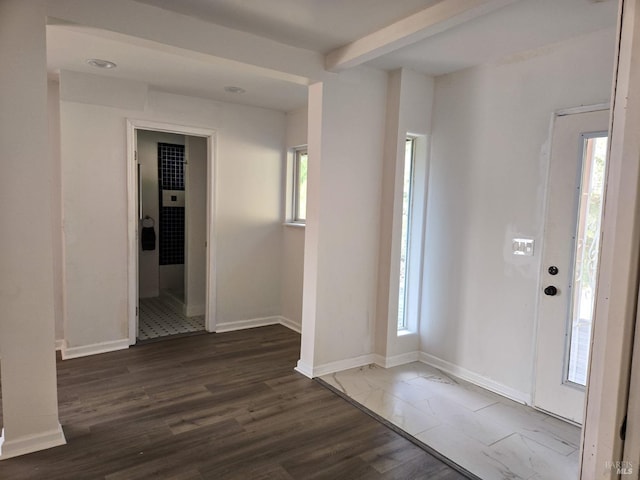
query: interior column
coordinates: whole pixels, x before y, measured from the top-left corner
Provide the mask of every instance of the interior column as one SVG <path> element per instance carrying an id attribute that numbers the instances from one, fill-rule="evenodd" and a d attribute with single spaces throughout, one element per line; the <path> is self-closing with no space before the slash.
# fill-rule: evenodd
<path id="1" fill-rule="evenodd" d="M 52 164 L 48 149 L 45 1 L 41 0 L 0 0 L 0 55 L 6 67 L 0 76 L 0 140 L 3 170 L 0 182 L 0 218 L 3 253 L 0 257 L 0 310 L 2 314 L 0 325 L 0 359 L 2 394 L 3 434 L 0 440 L 0 460 L 63 444 L 65 440 L 58 418 L 55 353 L 52 244 Z"/>
<path id="2" fill-rule="evenodd" d="M 308 105 L 308 146 L 309 158 L 307 192 L 307 215 L 305 235 L 301 355 L 297 370 L 310 377 L 372 362 L 376 309 L 377 266 L 379 247 L 379 221 L 386 101 L 387 76 L 385 72 L 369 69 L 357 69 L 310 86 Z"/>

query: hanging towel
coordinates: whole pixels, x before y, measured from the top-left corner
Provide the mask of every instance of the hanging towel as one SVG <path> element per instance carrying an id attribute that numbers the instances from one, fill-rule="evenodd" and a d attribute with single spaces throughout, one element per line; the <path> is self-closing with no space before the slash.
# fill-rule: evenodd
<path id="1" fill-rule="evenodd" d="M 156 246 L 156 236 L 155 231 L 153 226 L 149 227 L 143 227 L 141 231 L 141 242 L 142 250 L 155 250 Z"/>

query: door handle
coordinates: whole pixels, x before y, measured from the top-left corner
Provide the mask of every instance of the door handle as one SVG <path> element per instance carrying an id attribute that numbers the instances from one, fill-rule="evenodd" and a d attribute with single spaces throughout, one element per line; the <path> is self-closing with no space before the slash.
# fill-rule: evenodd
<path id="1" fill-rule="evenodd" d="M 554 286 L 549 286 L 544 289 L 545 296 L 546 295 L 551 296 L 555 296 L 558 292 L 557 288 Z"/>

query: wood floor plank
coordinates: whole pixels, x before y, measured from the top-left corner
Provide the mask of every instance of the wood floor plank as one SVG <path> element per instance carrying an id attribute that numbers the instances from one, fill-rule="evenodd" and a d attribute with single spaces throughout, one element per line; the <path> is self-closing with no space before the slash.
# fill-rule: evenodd
<path id="1" fill-rule="evenodd" d="M 132 347 L 128 350 L 58 362 L 60 418 L 68 441 L 67 445 L 0 462 L 0 479 L 131 480 L 154 478 L 180 480 L 221 479 L 225 480 L 370 479 L 423 479 L 457 480 L 465 478 L 452 469 L 321 385 L 295 372 L 293 368 L 299 356 L 300 336 L 280 325 L 242 331 L 184 337 Z"/>
<path id="2" fill-rule="evenodd" d="M 390 439 L 379 447 L 367 451 L 360 455 L 360 458 L 369 463 L 380 473 L 385 473 L 399 466 L 416 457 L 422 456 L 422 450 L 416 446 L 410 446 L 406 445 L 406 441 L 400 437 Z M 393 437 L 393 435 L 388 436 Z"/>

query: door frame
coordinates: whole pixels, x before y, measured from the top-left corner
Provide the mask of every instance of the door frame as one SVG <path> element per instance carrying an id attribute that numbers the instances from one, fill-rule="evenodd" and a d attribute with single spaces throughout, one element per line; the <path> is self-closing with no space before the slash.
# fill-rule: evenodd
<path id="1" fill-rule="evenodd" d="M 211 129 L 173 124 L 147 120 L 135 119 L 126 119 L 127 143 L 127 226 L 128 248 L 128 319 L 129 345 L 136 344 L 137 324 L 138 292 L 138 240 L 139 214 L 137 205 L 138 201 L 138 162 L 136 156 L 136 130 L 147 130 L 207 138 L 207 144 L 206 229 L 206 288 L 205 311 L 205 328 L 207 332 L 214 332 L 216 327 L 216 277 L 215 273 L 216 261 L 216 237 L 215 233 L 216 221 L 216 164 L 217 150 L 216 131 Z"/>
<path id="2" fill-rule="evenodd" d="M 586 410 L 580 453 L 580 479 L 619 479 L 616 462 L 634 461 L 638 458 L 625 458 L 631 448 L 638 446 L 638 405 L 628 406 L 632 368 L 631 364 L 633 340 L 640 333 L 635 327 L 638 308 L 640 261 L 640 146 L 637 133 L 640 126 L 640 63 L 637 58 L 640 53 L 640 4 L 635 0 L 619 0 L 618 23 L 610 120 L 609 154 L 598 281 Z M 628 407 L 630 416 L 626 429 L 626 441 L 622 439 L 620 433 Z M 634 475 L 630 478 L 636 478 L 638 465 L 634 463 Z M 638 456 L 637 449 L 632 455 Z"/>

